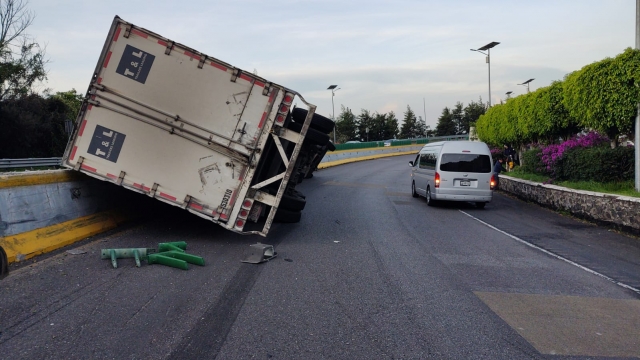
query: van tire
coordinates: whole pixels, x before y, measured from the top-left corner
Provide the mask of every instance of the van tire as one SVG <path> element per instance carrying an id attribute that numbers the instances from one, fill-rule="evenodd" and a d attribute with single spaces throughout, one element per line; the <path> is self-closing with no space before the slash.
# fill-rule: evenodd
<path id="1" fill-rule="evenodd" d="M 418 198 L 419 196 L 420 195 L 416 192 L 415 187 L 415 182 L 412 182 L 412 195 L 414 198 Z"/>
<path id="2" fill-rule="evenodd" d="M 303 210 L 306 204 L 306 200 L 303 198 L 290 195 L 284 194 L 280 202 L 280 206 L 278 207 L 288 210 L 295 211 L 299 211 Z"/>
<path id="3" fill-rule="evenodd" d="M 300 222 L 301 218 L 301 212 L 299 211 L 292 211 L 280 208 L 278 208 L 273 221 L 279 223 L 296 223 Z"/>
<path id="4" fill-rule="evenodd" d="M 309 128 L 304 141 L 307 142 L 308 141 L 313 144 L 318 145 L 322 147 L 328 144 L 330 137 L 326 134 L 312 128 Z M 298 133 L 303 129 L 301 124 L 293 122 L 289 124 L 289 129 Z"/>
<path id="5" fill-rule="evenodd" d="M 430 187 L 427 187 L 426 194 L 426 198 L 427 204 L 428 206 L 432 206 L 435 205 L 434 201 L 431 197 L 431 192 Z"/>
<path id="6" fill-rule="evenodd" d="M 329 119 L 315 112 L 311 121 L 311 128 L 315 129 L 321 132 L 327 134 L 334 130 L 335 123 Z M 294 108 L 291 113 L 293 120 L 299 124 L 303 124 L 309 111 L 302 108 Z"/>
<path id="7" fill-rule="evenodd" d="M 476 207 L 480 209 L 484 209 L 486 205 L 486 202 L 476 202 Z"/>

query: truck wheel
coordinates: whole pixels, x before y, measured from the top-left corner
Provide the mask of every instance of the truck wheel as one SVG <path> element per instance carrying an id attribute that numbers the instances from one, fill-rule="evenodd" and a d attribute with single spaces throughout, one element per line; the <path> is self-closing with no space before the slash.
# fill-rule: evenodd
<path id="1" fill-rule="evenodd" d="M 284 194 L 280 202 L 279 208 L 283 208 L 283 209 L 295 211 L 299 211 L 303 210 L 306 204 L 306 200 L 302 198 L 293 196 L 291 195 Z"/>
<path id="2" fill-rule="evenodd" d="M 315 129 L 323 133 L 327 134 L 333 131 L 335 124 L 333 121 L 319 114 L 314 114 L 310 126 Z M 295 108 L 292 112 L 292 117 L 294 121 L 298 123 L 303 124 L 309 111 L 301 108 Z"/>
<path id="3" fill-rule="evenodd" d="M 292 211 L 284 209 L 279 208 L 276 213 L 274 217 L 274 222 L 283 223 L 296 223 L 300 221 L 301 217 L 301 212 L 297 211 Z"/>
<path id="4" fill-rule="evenodd" d="M 8 266 L 8 261 L 7 256 L 3 248 L 1 246 L 0 248 L 0 279 L 4 278 L 8 275 L 9 271 Z"/>
<path id="5" fill-rule="evenodd" d="M 328 135 L 316 130 L 312 128 L 308 128 L 305 140 L 317 145 L 324 146 L 328 143 L 330 139 Z M 289 129 L 299 133 L 302 129 L 302 125 L 298 123 L 293 122 L 289 124 Z"/>

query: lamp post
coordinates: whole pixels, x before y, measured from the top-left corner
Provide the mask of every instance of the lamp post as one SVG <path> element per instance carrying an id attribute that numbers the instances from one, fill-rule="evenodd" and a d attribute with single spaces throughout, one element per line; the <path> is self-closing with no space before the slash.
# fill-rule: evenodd
<path id="1" fill-rule="evenodd" d="M 338 85 L 331 85 L 326 89 L 331 90 L 332 94 L 332 106 L 333 120 L 335 124 L 336 123 L 335 114 L 334 99 L 335 91 L 339 90 L 341 88 L 337 88 Z M 333 136 L 333 141 L 335 145 L 336 142 L 336 132 L 335 125 L 334 123 Z"/>
<path id="2" fill-rule="evenodd" d="M 477 49 L 469 49 L 472 51 L 478 52 L 485 55 L 486 57 L 486 62 L 488 65 L 488 77 L 489 99 L 489 107 L 491 107 L 491 96 L 490 75 L 490 49 L 494 47 L 499 44 L 501 43 L 498 42 L 492 42 L 488 44 L 481 47 Z M 481 51 L 485 51 L 486 49 L 487 53 Z"/>
<path id="3" fill-rule="evenodd" d="M 507 93 L 506 91 L 507 99 L 507 100 L 510 99 L 511 95 L 513 92 L 514 91 L 508 91 Z"/>
<path id="4" fill-rule="evenodd" d="M 638 104 L 638 113 L 636 117 L 635 124 L 634 149 L 635 157 L 634 161 L 635 173 L 635 190 L 640 193 L 640 104 Z M 636 25 L 635 48 L 640 50 L 640 0 L 636 0 Z"/>
<path id="5" fill-rule="evenodd" d="M 531 92 L 529 90 L 529 85 L 531 81 L 536 80 L 533 78 L 530 79 L 520 84 L 516 84 L 518 85 L 522 85 L 525 86 L 526 84 L 527 89 L 527 93 Z"/>

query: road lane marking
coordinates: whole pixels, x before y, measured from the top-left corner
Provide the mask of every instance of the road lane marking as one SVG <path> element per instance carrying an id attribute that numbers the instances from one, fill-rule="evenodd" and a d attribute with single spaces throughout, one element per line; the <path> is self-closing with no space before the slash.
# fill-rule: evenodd
<path id="1" fill-rule="evenodd" d="M 551 256 L 566 262 L 592 274 L 596 275 L 626 289 L 636 292 L 638 294 L 640 294 L 640 289 L 638 289 L 618 281 L 614 279 L 596 271 L 581 265 L 575 262 L 563 257 L 553 253 L 545 249 L 530 243 L 516 236 L 499 229 L 494 226 L 475 217 L 459 209 L 460 212 L 492 229 L 501 233 L 525 245 L 543 252 Z"/>

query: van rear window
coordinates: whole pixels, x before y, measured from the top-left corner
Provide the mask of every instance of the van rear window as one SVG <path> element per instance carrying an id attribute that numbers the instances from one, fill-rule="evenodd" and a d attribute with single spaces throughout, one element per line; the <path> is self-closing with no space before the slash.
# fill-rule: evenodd
<path id="1" fill-rule="evenodd" d="M 491 161 L 489 155 L 471 154 L 443 154 L 441 158 L 440 169 L 441 171 L 454 172 L 477 173 L 491 173 Z"/>

